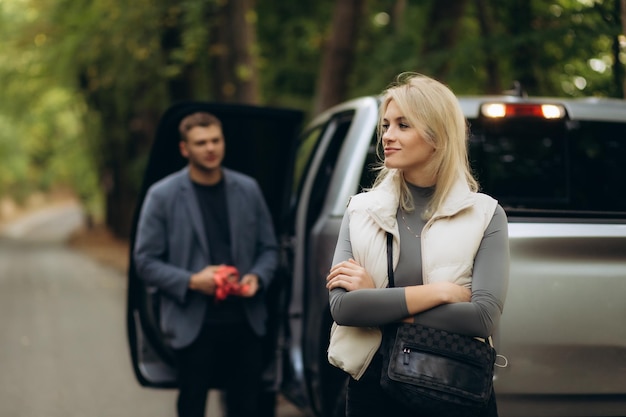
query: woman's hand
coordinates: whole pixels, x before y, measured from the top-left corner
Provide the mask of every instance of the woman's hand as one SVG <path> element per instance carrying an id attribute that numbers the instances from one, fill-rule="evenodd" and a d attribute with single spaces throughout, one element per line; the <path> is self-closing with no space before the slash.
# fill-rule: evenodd
<path id="1" fill-rule="evenodd" d="M 428 284 L 426 285 L 431 285 L 439 291 L 440 291 L 442 298 L 442 302 L 447 304 L 452 303 L 465 302 L 469 302 L 471 299 L 471 289 L 449 282 L 435 282 L 437 283 Z"/>
<path id="2" fill-rule="evenodd" d="M 411 315 L 417 314 L 432 308 L 443 304 L 447 304 L 463 302 L 469 302 L 471 299 L 471 290 L 465 287 L 449 282 L 438 282 L 430 284 L 405 287 L 405 297 L 408 310 Z"/>
<path id="3" fill-rule="evenodd" d="M 353 259 L 339 263 L 332 267 L 326 279 L 327 282 L 326 287 L 330 290 L 337 288 L 343 288 L 347 291 L 352 291 L 360 289 L 375 288 L 374 282 L 368 272 Z"/>

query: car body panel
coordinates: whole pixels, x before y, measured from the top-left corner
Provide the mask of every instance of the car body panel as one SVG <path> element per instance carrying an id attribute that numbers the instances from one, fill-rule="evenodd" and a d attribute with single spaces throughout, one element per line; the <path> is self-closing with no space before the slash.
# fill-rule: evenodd
<path id="1" fill-rule="evenodd" d="M 496 393 L 502 394 L 539 397 L 573 395 L 623 395 L 626 403 L 626 386 L 623 372 L 626 368 L 626 327 L 621 324 L 626 316 L 626 304 L 623 300 L 626 293 L 626 225 L 559 223 L 515 223 L 514 218 L 509 224 L 511 259 L 511 273 L 509 290 L 501 323 L 499 352 L 508 358 L 510 366 L 497 370 Z"/>

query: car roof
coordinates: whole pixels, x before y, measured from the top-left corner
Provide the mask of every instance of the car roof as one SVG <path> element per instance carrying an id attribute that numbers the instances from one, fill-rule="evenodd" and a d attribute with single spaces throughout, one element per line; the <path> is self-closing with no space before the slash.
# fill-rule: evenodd
<path id="1" fill-rule="evenodd" d="M 502 95 L 494 95 L 492 96 L 459 96 L 459 100 L 464 113 L 467 118 L 474 118 L 478 117 L 481 105 L 487 102 L 510 103 L 539 104 L 559 104 L 565 107 L 570 120 L 608 121 L 621 122 L 626 122 L 626 100 L 611 98 L 598 98 L 594 97 L 580 98 L 534 97 L 521 97 Z"/>
<path id="2" fill-rule="evenodd" d="M 465 116 L 469 119 L 478 117 L 481 105 L 488 102 L 538 104 L 561 104 L 567 111 L 568 119 L 577 120 L 619 122 L 626 122 L 626 100 L 613 98 L 588 97 L 582 98 L 536 97 L 521 97 L 509 95 L 458 95 L 459 101 Z M 374 100 L 380 101 L 380 96 L 371 95 L 352 99 L 327 110 L 315 117 L 312 124 L 327 119 L 331 114 L 359 107 Z"/>

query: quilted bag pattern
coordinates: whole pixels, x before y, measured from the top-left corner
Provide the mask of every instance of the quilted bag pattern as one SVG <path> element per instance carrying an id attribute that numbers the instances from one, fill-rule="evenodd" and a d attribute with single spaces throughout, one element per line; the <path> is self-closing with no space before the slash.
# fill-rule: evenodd
<path id="1" fill-rule="evenodd" d="M 383 357 L 383 366 L 380 383 L 387 394 L 401 402 L 408 408 L 430 415 L 472 415 L 472 410 L 480 410 L 486 407 L 492 393 L 494 367 L 496 352 L 489 344 L 475 338 L 415 324 L 402 324 L 386 328 L 382 347 Z"/>

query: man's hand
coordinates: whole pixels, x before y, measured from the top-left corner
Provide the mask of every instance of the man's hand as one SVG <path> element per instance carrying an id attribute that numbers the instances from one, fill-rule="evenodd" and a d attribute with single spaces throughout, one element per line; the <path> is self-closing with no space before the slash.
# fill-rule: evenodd
<path id="1" fill-rule="evenodd" d="M 229 294 L 248 298 L 254 296 L 260 289 L 259 277 L 254 274 L 247 274 L 238 282 L 238 275 L 233 267 L 229 267 L 225 265 L 211 265 L 192 275 L 188 285 L 190 289 L 201 292 L 205 294 L 215 296 L 217 300 L 225 299 Z M 227 273 L 230 275 L 217 277 L 217 274 L 222 274 Z"/>
<path id="2" fill-rule="evenodd" d="M 337 288 L 343 288 L 348 291 L 352 291 L 360 289 L 371 288 L 375 288 L 374 282 L 369 273 L 353 259 L 339 263 L 332 267 L 326 279 L 327 282 L 326 287 L 330 290 Z"/>
<path id="3" fill-rule="evenodd" d="M 260 289 L 259 278 L 256 274 L 245 274 L 240 281 L 240 290 L 238 295 L 248 298 L 253 297 L 258 291 Z"/>
<path id="4" fill-rule="evenodd" d="M 208 295 L 215 295 L 216 285 L 214 275 L 220 265 L 211 265 L 206 267 L 200 271 L 192 275 L 189 281 L 189 288 L 193 290 L 201 292 Z"/>

